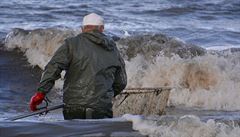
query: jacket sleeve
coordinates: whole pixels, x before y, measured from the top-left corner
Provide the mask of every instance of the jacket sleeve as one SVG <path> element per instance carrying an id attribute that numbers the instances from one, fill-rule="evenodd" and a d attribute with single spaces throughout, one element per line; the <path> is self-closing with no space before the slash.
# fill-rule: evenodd
<path id="1" fill-rule="evenodd" d="M 49 62 L 46 66 L 42 75 L 40 82 L 40 84 L 37 90 L 41 92 L 46 94 L 47 93 L 51 90 L 55 83 L 55 79 L 56 80 L 60 78 L 61 78 L 61 74 L 62 70 L 67 70 L 67 69 L 69 65 L 70 59 L 71 57 L 69 47 L 67 43 L 67 41 L 65 41 L 65 43 L 55 52 L 53 56 Z"/>
<path id="2" fill-rule="evenodd" d="M 127 83 L 127 77 L 126 73 L 124 60 L 120 57 L 120 59 L 119 59 L 121 63 L 121 67 L 117 68 L 117 71 L 115 73 L 115 77 L 113 85 L 114 95 L 115 96 L 117 95 L 126 87 Z"/>

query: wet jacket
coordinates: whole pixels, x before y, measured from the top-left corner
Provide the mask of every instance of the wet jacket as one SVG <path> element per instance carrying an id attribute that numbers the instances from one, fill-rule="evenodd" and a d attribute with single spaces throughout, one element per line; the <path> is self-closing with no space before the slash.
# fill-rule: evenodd
<path id="1" fill-rule="evenodd" d="M 38 90 L 44 93 L 48 93 L 53 86 L 55 81 L 61 77 L 60 73 L 64 70 L 66 71 L 63 89 L 63 102 L 68 105 L 79 105 L 85 107 L 96 109 L 111 109 L 112 105 L 111 101 L 113 96 L 115 96 L 121 92 L 125 88 L 127 81 L 124 62 L 120 55 L 118 50 L 114 41 L 102 33 L 94 31 L 96 32 L 82 33 L 72 38 L 66 39 L 64 44 L 57 50 L 52 58 L 45 68 L 40 83 Z"/>

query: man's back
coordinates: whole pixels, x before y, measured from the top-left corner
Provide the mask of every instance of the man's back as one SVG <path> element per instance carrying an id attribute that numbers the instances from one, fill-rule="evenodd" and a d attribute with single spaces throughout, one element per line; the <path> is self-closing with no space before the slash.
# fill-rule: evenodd
<path id="1" fill-rule="evenodd" d="M 84 33 L 77 36 L 71 39 L 67 40 L 69 48 L 70 48 L 72 57 L 66 74 L 66 78 L 64 86 L 64 102 L 67 104 L 78 104 L 83 106 L 87 106 L 93 108 L 99 108 L 103 109 L 111 105 L 111 100 L 114 95 L 113 86 L 116 74 L 124 65 L 119 53 L 113 41 L 108 39 L 103 33 L 95 32 L 89 33 Z M 125 86 L 120 89 L 121 91 Z"/>
<path id="2" fill-rule="evenodd" d="M 112 106 L 111 100 L 113 96 L 115 96 L 124 89 L 127 83 L 126 77 L 125 66 L 124 62 L 121 57 L 118 51 L 114 42 L 101 32 L 93 31 L 86 33 L 82 33 L 75 37 L 67 39 L 63 45 L 57 50 L 52 58 L 46 67 L 42 77 L 40 83 L 38 90 L 44 93 L 48 93 L 54 85 L 54 81 L 60 78 L 60 74 L 62 70 L 66 70 L 66 72 L 63 90 L 64 92 L 63 97 L 63 101 L 66 107 L 70 108 L 79 107 L 89 108 L 93 109 L 97 111 L 106 111 L 111 112 Z"/>

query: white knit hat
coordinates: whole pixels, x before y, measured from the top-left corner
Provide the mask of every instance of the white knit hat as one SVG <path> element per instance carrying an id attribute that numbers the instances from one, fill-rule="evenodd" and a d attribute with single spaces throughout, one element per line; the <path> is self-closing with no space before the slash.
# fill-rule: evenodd
<path id="1" fill-rule="evenodd" d="M 84 16 L 82 24 L 83 26 L 88 25 L 96 25 L 97 26 L 104 25 L 104 19 L 100 16 L 98 14 L 92 13 L 90 14 L 89 14 L 85 16 Z"/>

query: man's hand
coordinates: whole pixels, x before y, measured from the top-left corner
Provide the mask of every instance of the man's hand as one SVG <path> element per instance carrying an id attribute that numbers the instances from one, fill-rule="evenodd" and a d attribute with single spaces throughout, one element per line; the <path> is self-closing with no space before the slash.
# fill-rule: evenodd
<path id="1" fill-rule="evenodd" d="M 44 99 L 45 95 L 44 93 L 38 92 L 33 96 L 32 97 L 30 101 L 30 107 L 31 111 L 36 111 L 37 109 L 37 105 L 41 104 Z"/>

